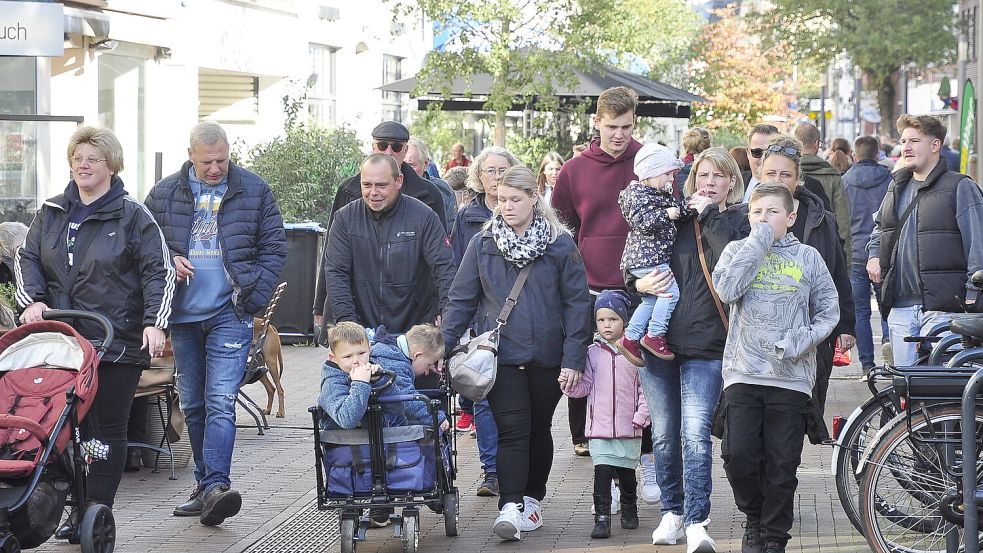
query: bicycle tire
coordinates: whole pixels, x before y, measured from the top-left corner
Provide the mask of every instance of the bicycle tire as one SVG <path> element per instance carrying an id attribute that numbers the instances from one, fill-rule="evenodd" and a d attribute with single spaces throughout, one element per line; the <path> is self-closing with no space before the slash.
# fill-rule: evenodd
<path id="1" fill-rule="evenodd" d="M 942 553 L 946 551 L 946 536 L 950 531 L 961 537 L 961 529 L 943 519 L 939 506 L 949 488 L 961 489 L 961 480 L 949 474 L 943 464 L 938 447 L 913 442 L 909 432 L 906 416 L 899 416 L 894 419 L 874 444 L 863 473 L 859 509 L 864 534 L 872 550 L 878 553 Z M 958 438 L 961 414 L 959 405 L 945 404 L 928 408 L 928 416 L 921 414 L 913 415 L 911 422 L 911 430 L 926 436 L 930 429 L 937 435 Z M 983 406 L 976 409 L 976 433 L 983 427 Z M 944 431 L 944 424 L 952 424 L 954 429 L 951 433 Z"/>
<path id="2" fill-rule="evenodd" d="M 859 511 L 859 499 L 862 474 L 855 473 L 863 451 L 874 438 L 878 430 L 896 416 L 898 412 L 897 398 L 892 388 L 887 388 L 868 399 L 861 405 L 859 414 L 847 430 L 836 449 L 836 464 L 835 485 L 842 509 L 857 532 L 864 533 Z M 884 407 L 891 407 L 890 411 Z"/>

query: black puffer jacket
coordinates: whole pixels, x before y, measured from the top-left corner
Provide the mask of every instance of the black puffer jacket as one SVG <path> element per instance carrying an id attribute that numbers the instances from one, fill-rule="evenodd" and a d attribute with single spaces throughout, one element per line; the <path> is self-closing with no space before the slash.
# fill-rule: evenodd
<path id="1" fill-rule="evenodd" d="M 504 364 L 551 368 L 561 367 L 581 371 L 585 370 L 586 350 L 591 338 L 591 302 L 583 260 L 571 236 L 562 233 L 533 264 L 527 279 L 500 337 L 498 362 Z M 451 288 L 447 305 L 442 314 L 442 332 L 447 353 L 455 347 L 474 319 L 474 331 L 479 334 L 494 328 L 502 307 L 518 276 L 519 270 L 504 258 L 489 229 L 472 237 Z"/>
<path id="2" fill-rule="evenodd" d="M 229 163 L 228 188 L 218 211 L 218 232 L 225 268 L 233 283 L 233 307 L 240 317 L 255 315 L 265 309 L 278 282 L 286 260 L 287 250 L 282 217 L 269 185 L 259 175 Z M 188 256 L 191 230 L 195 207 L 195 198 L 187 179 L 191 164 L 188 160 L 178 172 L 164 178 L 153 187 L 145 202 L 161 227 L 172 255 Z"/>
<path id="3" fill-rule="evenodd" d="M 148 352 L 141 349 L 144 327 L 167 328 L 175 288 L 173 264 L 159 227 L 146 207 L 126 194 L 121 179 L 114 177 L 103 205 L 82 222 L 76 238 L 78 243 L 90 242 L 83 256 L 76 260 L 80 265 L 77 279 L 70 295 L 65 292 L 70 270 L 66 240 L 72 197 L 78 197 L 76 184 L 72 180 L 65 193 L 45 201 L 32 223 L 24 244 L 14 256 L 18 306 L 23 309 L 35 302 L 43 302 L 51 309 L 74 309 L 98 313 L 107 317 L 113 325 L 115 337 L 103 360 L 146 367 L 150 360 Z M 84 337 L 95 340 L 104 338 L 103 331 L 92 321 L 78 320 L 74 325 Z"/>

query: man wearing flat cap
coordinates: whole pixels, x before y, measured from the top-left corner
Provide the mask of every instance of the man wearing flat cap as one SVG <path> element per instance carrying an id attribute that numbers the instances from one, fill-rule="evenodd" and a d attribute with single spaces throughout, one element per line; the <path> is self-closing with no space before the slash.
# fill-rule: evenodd
<path id="1" fill-rule="evenodd" d="M 436 213 L 445 232 L 448 231 L 442 194 L 436 185 L 417 174 L 413 167 L 405 162 L 410 134 L 407 128 L 399 122 L 389 120 L 378 124 L 372 131 L 372 154 L 378 153 L 388 155 L 395 160 L 402 174 L 401 194 L 415 198 L 425 204 Z M 362 199 L 361 179 L 359 173 L 342 182 L 338 187 L 331 210 L 329 225 L 333 225 L 336 213 L 351 202 Z M 330 323 L 334 318 L 330 307 L 327 303 L 325 272 L 326 260 L 322 258 L 313 309 L 315 327 L 319 328 L 323 325 L 325 316 Z"/>

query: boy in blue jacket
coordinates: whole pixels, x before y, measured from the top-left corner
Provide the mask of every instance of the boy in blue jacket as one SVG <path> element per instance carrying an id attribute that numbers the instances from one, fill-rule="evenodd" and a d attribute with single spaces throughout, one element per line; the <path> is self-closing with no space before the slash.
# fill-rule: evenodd
<path id="1" fill-rule="evenodd" d="M 436 370 L 438 363 L 444 356 L 444 343 L 439 329 L 432 325 L 415 325 L 404 335 L 391 335 L 383 325 L 373 330 L 366 329 L 371 345 L 370 358 L 379 366 L 396 374 L 395 385 L 405 394 L 417 393 L 414 382 L 416 377 L 424 376 Z M 427 405 L 420 401 L 405 402 L 405 414 L 410 424 L 433 424 Z M 439 411 L 440 430 L 445 431 L 450 428 L 445 413 Z"/>
<path id="2" fill-rule="evenodd" d="M 380 389 L 388 383 L 388 376 L 373 378 L 379 371 L 379 366 L 370 363 L 370 349 L 369 340 L 364 328 L 354 322 L 341 322 L 330 329 L 328 335 L 329 353 L 322 369 L 321 385 L 318 403 L 323 412 L 320 423 L 322 430 L 356 428 L 362 425 L 367 409 L 369 396 L 372 389 Z M 403 426 L 407 423 L 402 402 L 383 403 L 385 426 Z M 400 388 L 398 379 L 381 392 L 380 397 L 405 393 Z"/>

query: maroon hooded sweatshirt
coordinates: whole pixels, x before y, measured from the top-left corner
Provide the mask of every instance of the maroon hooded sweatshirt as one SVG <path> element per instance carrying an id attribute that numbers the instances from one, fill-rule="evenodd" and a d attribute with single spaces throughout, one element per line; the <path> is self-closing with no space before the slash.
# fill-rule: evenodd
<path id="1" fill-rule="evenodd" d="M 601 149 L 599 139 L 595 139 L 587 150 L 563 165 L 552 194 L 551 202 L 561 220 L 571 228 L 585 264 L 589 288 L 598 292 L 607 289 L 625 289 L 624 277 L 619 267 L 629 229 L 618 204 L 618 196 L 636 176 L 634 172 L 634 157 L 643 145 L 632 138 L 624 154 L 615 159 Z"/>

